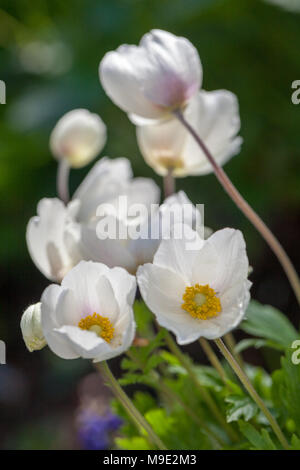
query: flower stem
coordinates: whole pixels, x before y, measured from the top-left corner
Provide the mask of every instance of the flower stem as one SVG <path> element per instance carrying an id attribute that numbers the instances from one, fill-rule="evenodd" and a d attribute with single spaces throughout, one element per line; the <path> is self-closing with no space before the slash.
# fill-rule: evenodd
<path id="1" fill-rule="evenodd" d="M 66 159 L 61 159 L 58 164 L 57 175 L 57 192 L 60 199 L 66 204 L 69 202 L 69 179 L 70 167 Z"/>
<path id="2" fill-rule="evenodd" d="M 191 134 L 202 150 L 212 166 L 216 176 L 226 192 L 262 236 L 277 257 L 283 268 L 293 289 L 299 304 L 300 304 L 300 279 L 291 261 L 282 246 L 267 226 L 251 207 L 238 191 L 222 168 L 218 164 L 200 137 L 191 125 L 186 120 L 181 111 L 175 111 L 174 114 L 187 130 Z"/>
<path id="3" fill-rule="evenodd" d="M 236 343 L 233 335 L 232 332 L 230 332 L 224 335 L 224 340 L 226 345 L 236 360 L 240 366 L 241 367 L 245 366 L 244 365 L 243 359 L 241 355 L 235 351 Z"/>
<path id="4" fill-rule="evenodd" d="M 104 375 L 108 382 L 108 383 L 116 397 L 121 403 L 136 426 L 139 431 L 141 426 L 147 433 L 149 438 L 153 444 L 157 446 L 161 450 L 167 450 L 166 446 L 163 443 L 153 430 L 152 428 L 138 410 L 119 384 L 110 370 L 108 365 L 106 361 L 98 363 L 95 364 L 98 369 Z"/>
<path id="5" fill-rule="evenodd" d="M 175 179 L 173 175 L 173 169 L 171 168 L 169 168 L 166 177 L 165 175 L 163 180 L 164 188 L 164 192 L 165 198 L 166 198 L 172 195 L 175 191 Z"/>
<path id="6" fill-rule="evenodd" d="M 268 420 L 274 432 L 278 438 L 284 449 L 289 450 L 289 445 L 278 424 L 276 420 L 270 412 L 252 385 L 249 379 L 232 355 L 225 345 L 221 338 L 214 340 L 219 349 L 234 371 L 252 398 L 264 414 Z"/>
<path id="7" fill-rule="evenodd" d="M 227 385 L 227 378 L 226 373 L 221 363 L 209 343 L 206 339 L 202 337 L 203 338 L 199 338 L 199 342 L 202 348 L 206 354 L 209 360 L 212 365 L 218 372 L 225 385 Z"/>
<path id="8" fill-rule="evenodd" d="M 237 441 L 238 437 L 234 430 L 228 425 L 219 410 L 216 404 L 211 396 L 207 390 L 200 384 L 196 375 L 192 367 L 187 359 L 175 342 L 169 333 L 167 331 L 166 340 L 167 344 L 172 353 L 176 356 L 184 368 L 185 368 L 194 384 L 205 402 L 218 422 L 228 434 L 233 441 Z"/>

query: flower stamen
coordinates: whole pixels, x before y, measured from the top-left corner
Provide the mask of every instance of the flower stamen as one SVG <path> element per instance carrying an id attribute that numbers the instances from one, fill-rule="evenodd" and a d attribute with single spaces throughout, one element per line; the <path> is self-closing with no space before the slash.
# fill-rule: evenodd
<path id="1" fill-rule="evenodd" d="M 109 343 L 112 339 L 114 334 L 114 328 L 112 324 L 108 318 L 100 315 L 96 313 L 92 314 L 94 315 L 89 315 L 79 321 L 78 327 L 84 330 L 92 331 Z"/>
<path id="2" fill-rule="evenodd" d="M 194 318 L 204 320 L 215 317 L 220 313 L 222 309 L 220 299 L 216 295 L 215 290 L 211 288 L 208 284 L 204 285 L 195 284 L 194 286 L 190 286 L 186 287 L 185 291 L 182 298 L 183 298 L 184 303 L 180 306 L 185 310 Z"/>

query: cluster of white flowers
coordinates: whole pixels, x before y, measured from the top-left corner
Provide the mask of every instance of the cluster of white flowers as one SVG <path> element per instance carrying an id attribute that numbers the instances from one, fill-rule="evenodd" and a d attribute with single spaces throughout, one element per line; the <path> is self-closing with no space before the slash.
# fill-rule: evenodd
<path id="1" fill-rule="evenodd" d="M 24 340 L 30 352 L 46 345 L 61 358 L 70 359 L 80 357 L 102 361 L 120 354 L 129 348 L 136 334 L 133 307 L 137 282 L 144 300 L 155 316 L 158 323 L 175 333 L 178 344 L 187 344 L 202 336 L 211 339 L 217 338 L 236 327 L 244 316 L 249 299 L 248 262 L 243 235 L 238 231 L 226 228 L 215 233 L 206 239 L 200 237 L 194 225 L 195 207 L 191 219 L 182 221 L 185 235 L 197 240 L 197 250 L 187 249 L 186 238 L 163 239 L 162 233 L 155 239 L 149 237 L 133 239 L 103 238 L 98 234 L 99 222 L 98 206 L 105 204 L 116 208 L 120 196 L 126 196 L 130 204 L 141 203 L 147 208 L 160 201 L 160 190 L 152 179 L 133 177 L 130 162 L 125 158 L 110 159 L 104 156 L 93 167 L 67 204 L 58 198 L 45 198 L 39 202 L 36 216 L 29 220 L 26 237 L 29 251 L 36 266 L 50 280 L 56 283 L 49 286 L 41 297 L 41 302 L 28 308 L 23 315 L 21 325 Z M 127 113 L 136 127 L 139 147 L 147 163 L 160 175 L 167 175 L 171 169 L 173 177 L 206 174 L 212 170 L 203 153 L 173 114 L 179 110 L 199 134 L 218 163 L 223 164 L 239 151 L 242 140 L 238 135 L 240 123 L 237 99 L 234 94 L 224 90 L 206 92 L 200 89 L 202 82 L 202 67 L 197 51 L 188 40 L 163 31 L 154 30 L 144 36 L 139 46 L 123 46 L 105 55 L 100 65 L 100 77 L 103 87 L 112 100 Z M 50 146 L 55 157 L 75 169 L 91 162 L 103 148 L 106 140 L 106 127 L 100 118 L 86 110 L 80 109 L 69 112 L 59 120 L 51 135 Z M 166 214 L 166 208 L 191 203 L 183 191 L 166 198 L 164 208 L 159 207 L 154 215 L 154 223 L 159 224 Z M 130 220 L 118 218 L 117 222 L 126 226 L 136 224 L 142 233 L 147 220 Z M 117 218 L 114 212 L 109 217 Z"/>

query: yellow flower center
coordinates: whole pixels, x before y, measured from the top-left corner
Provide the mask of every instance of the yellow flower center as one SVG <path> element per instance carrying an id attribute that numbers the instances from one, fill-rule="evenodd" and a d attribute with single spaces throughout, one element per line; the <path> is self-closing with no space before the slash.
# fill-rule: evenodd
<path id="1" fill-rule="evenodd" d="M 222 309 L 220 299 L 216 295 L 215 291 L 207 285 L 202 285 L 196 284 L 190 287 L 186 287 L 185 291 L 182 298 L 184 302 L 181 306 L 184 310 L 188 312 L 193 318 L 204 320 L 215 317 L 220 313 Z"/>
<path id="2" fill-rule="evenodd" d="M 92 314 L 94 315 L 89 315 L 79 321 L 78 327 L 82 329 L 94 332 L 99 336 L 109 343 L 112 339 L 114 334 L 114 328 L 108 318 L 100 315 L 96 313 Z"/>

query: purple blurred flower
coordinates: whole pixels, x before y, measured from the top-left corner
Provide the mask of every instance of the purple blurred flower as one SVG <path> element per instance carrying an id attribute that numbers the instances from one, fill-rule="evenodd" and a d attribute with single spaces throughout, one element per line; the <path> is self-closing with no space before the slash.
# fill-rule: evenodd
<path id="1" fill-rule="evenodd" d="M 104 450 L 109 448 L 110 442 L 110 433 L 117 431 L 123 421 L 117 416 L 109 412 L 102 416 L 97 414 L 86 411 L 80 417 L 78 436 L 81 444 L 84 449 L 91 450 Z"/>

